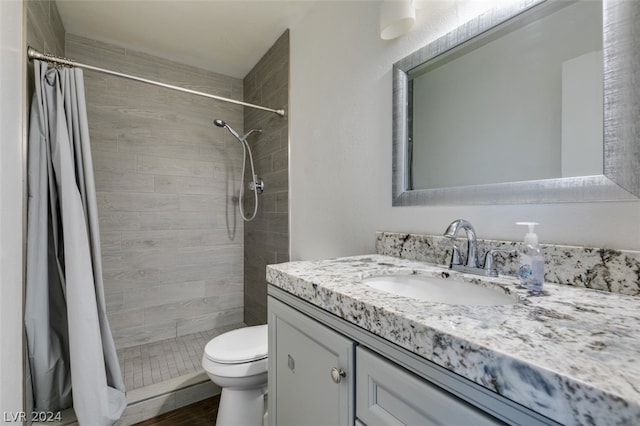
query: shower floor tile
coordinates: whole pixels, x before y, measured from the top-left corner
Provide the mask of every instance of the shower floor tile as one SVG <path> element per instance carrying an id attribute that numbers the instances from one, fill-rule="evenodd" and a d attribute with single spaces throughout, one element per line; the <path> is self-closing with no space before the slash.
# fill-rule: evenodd
<path id="1" fill-rule="evenodd" d="M 202 372 L 201 359 L 205 344 L 214 337 L 227 331 L 245 326 L 243 323 L 233 325 L 164 340 L 116 350 L 123 376 L 126 390 L 130 391 L 186 375 Z"/>

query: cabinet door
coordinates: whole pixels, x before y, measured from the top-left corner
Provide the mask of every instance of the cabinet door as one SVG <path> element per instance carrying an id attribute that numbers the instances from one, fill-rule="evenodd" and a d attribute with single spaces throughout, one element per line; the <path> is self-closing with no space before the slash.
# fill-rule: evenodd
<path id="1" fill-rule="evenodd" d="M 339 425 L 350 426 L 354 424 L 354 379 L 353 375 L 354 349 L 354 342 L 293 309 L 269 297 L 269 418 L 272 425 L 283 426 L 314 426 Z"/>
<path id="2" fill-rule="evenodd" d="M 356 351 L 357 378 L 356 393 L 357 419 L 368 426 L 412 425 L 429 426 L 427 425 L 466 426 L 503 425 L 500 421 L 482 412 L 451 394 L 389 361 L 359 346 Z"/>

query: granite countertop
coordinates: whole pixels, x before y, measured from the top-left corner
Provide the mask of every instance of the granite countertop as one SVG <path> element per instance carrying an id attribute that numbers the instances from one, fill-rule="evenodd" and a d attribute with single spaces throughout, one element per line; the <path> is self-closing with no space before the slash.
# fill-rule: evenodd
<path id="1" fill-rule="evenodd" d="M 319 261 L 301 261 L 267 266 L 267 281 L 280 288 L 406 349 L 550 418 L 563 424 L 582 425 L 640 424 L 640 298 L 612 293 L 545 283 L 545 295 L 533 296 L 518 285 L 513 277 L 485 278 L 448 271 L 450 275 L 477 283 L 481 280 L 519 298 L 517 304 L 498 306 L 464 306 L 427 302 L 381 292 L 362 283 L 362 279 L 369 276 L 392 274 L 412 274 L 439 275 L 447 269 L 421 262 L 380 255 L 366 255 Z"/>

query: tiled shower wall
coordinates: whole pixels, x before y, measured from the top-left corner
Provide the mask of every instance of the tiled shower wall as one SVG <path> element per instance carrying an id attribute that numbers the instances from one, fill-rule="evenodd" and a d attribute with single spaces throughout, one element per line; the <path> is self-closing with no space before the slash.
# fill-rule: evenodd
<path id="1" fill-rule="evenodd" d="M 32 47 L 42 52 L 50 53 L 59 56 L 64 55 L 65 31 L 63 24 L 58 11 L 56 3 L 52 0 L 29 0 L 25 2 L 27 19 L 26 29 L 27 45 Z M 34 86 L 33 63 L 27 60 L 28 68 L 28 75 L 27 82 L 28 86 L 29 102 L 30 102 Z"/>
<path id="2" fill-rule="evenodd" d="M 266 189 L 260 197 L 258 213 L 254 221 L 245 223 L 244 273 L 245 277 L 244 290 L 244 318 L 247 325 L 266 324 L 266 292 L 267 284 L 265 278 L 267 264 L 289 261 L 288 202 L 288 118 L 252 109 L 245 108 L 244 115 L 245 131 L 255 128 L 263 129 L 263 133 L 259 136 L 250 138 L 250 143 L 256 159 L 256 173 L 264 180 Z M 275 108 L 288 110 L 289 85 L 289 31 L 287 30 L 276 42 L 244 79 L 245 101 Z M 250 197 L 248 196 L 247 210 L 253 211 Z"/>
<path id="3" fill-rule="evenodd" d="M 122 348 L 243 322 L 243 227 L 234 198 L 239 186 L 242 154 L 241 146 L 224 130 L 214 126 L 212 121 L 219 117 L 238 129 L 243 129 L 243 113 L 241 107 L 128 80 L 85 71 L 86 94 L 100 221 L 107 311 L 117 348 Z M 243 99 L 243 81 L 105 43 L 67 34 L 65 55 L 81 62 L 230 98 Z"/>

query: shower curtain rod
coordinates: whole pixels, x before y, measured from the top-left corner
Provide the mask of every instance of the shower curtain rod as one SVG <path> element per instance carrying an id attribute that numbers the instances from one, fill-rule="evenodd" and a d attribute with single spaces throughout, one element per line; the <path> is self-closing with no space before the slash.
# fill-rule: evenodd
<path id="1" fill-rule="evenodd" d="M 266 107 L 210 94 L 152 80 L 131 75 L 89 65 L 53 55 L 40 52 L 29 46 L 27 52 L 28 58 L 41 60 L 73 67 L 81 68 L 102 73 L 116 76 L 169 89 L 222 101 L 274 113 L 282 117 L 286 116 L 284 109 L 274 109 Z"/>

